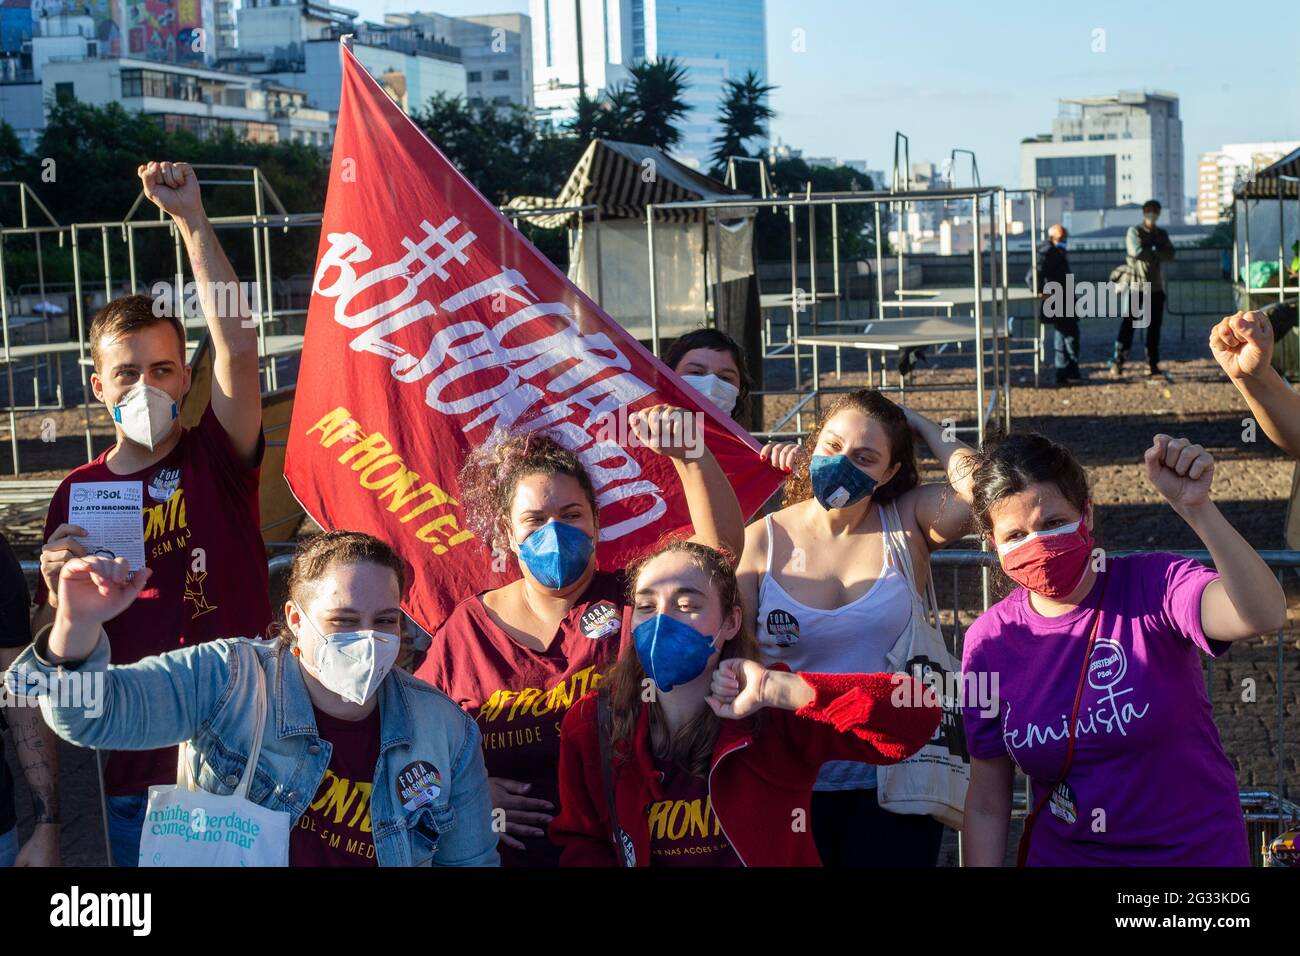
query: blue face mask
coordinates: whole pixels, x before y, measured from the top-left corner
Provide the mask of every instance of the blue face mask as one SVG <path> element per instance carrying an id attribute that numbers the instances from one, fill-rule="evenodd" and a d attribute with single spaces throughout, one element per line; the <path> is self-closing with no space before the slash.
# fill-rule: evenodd
<path id="1" fill-rule="evenodd" d="M 1063 250 L 1067 250 L 1068 246 L 1067 240 L 1062 239 L 1056 243 L 1057 248 Z"/>
<path id="2" fill-rule="evenodd" d="M 871 495 L 877 486 L 876 480 L 857 467 L 844 455 L 813 455 L 810 464 L 810 474 L 813 493 L 820 504 L 828 510 L 847 507 Z"/>
<path id="3" fill-rule="evenodd" d="M 646 674 L 660 691 L 667 692 L 694 679 L 703 673 L 714 650 L 713 639 L 672 616 L 659 614 L 633 628 L 635 650 Z"/>
<path id="4" fill-rule="evenodd" d="M 520 558 L 531 573 L 543 587 L 554 590 L 567 588 L 579 580 L 587 567 L 594 549 L 593 539 L 577 527 L 563 522 L 551 521 L 532 533 L 519 545 Z"/>

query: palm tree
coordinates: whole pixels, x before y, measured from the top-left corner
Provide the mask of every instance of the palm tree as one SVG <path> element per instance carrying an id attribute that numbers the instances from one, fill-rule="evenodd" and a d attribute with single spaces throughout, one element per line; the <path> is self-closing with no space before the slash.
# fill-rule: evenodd
<path id="1" fill-rule="evenodd" d="M 588 96 L 584 91 L 579 96 L 575 104 L 575 116 L 564 124 L 564 128 L 584 143 L 603 136 L 605 119 L 605 106 L 600 99 Z"/>
<path id="2" fill-rule="evenodd" d="M 638 104 L 636 91 L 630 84 L 619 84 L 608 89 L 604 94 L 604 113 L 603 122 L 599 127 L 604 138 L 617 141 L 641 141 L 635 138 L 641 122 L 640 109 Z"/>
<path id="3" fill-rule="evenodd" d="M 627 133 L 629 141 L 664 149 L 677 145 L 683 135 L 676 125 L 690 110 L 683 97 L 689 85 L 685 66 L 678 59 L 670 58 L 636 62 L 630 67 L 632 100 L 635 104 L 635 124 Z"/>
<path id="4" fill-rule="evenodd" d="M 712 174 L 720 177 L 725 169 L 728 156 L 750 156 L 745 147 L 746 141 L 766 134 L 768 121 L 776 115 L 767 103 L 767 97 L 778 87 L 762 83 L 757 72 L 751 69 L 739 80 L 726 80 L 724 86 L 724 93 L 718 119 L 724 130 L 713 141 L 711 156 L 713 164 Z"/>
<path id="5" fill-rule="evenodd" d="M 687 85 L 685 68 L 675 59 L 638 62 L 629 68 L 631 81 L 609 87 L 595 98 L 580 94 L 575 104 L 575 116 L 565 124 L 566 130 L 584 143 L 596 138 L 630 142 L 662 148 L 670 147 L 680 141 L 682 135 L 675 123 L 690 110 L 682 97 Z"/>

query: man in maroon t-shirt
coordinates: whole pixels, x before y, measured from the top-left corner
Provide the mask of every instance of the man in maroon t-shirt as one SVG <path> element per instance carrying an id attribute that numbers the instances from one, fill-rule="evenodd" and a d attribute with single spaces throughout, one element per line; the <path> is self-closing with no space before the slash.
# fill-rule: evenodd
<path id="1" fill-rule="evenodd" d="M 197 176 L 186 163 L 150 163 L 138 168 L 145 195 L 172 218 L 187 247 L 212 346 L 212 399 L 196 428 L 182 429 L 177 410 L 191 383 L 182 322 L 162 307 L 189 297 L 190 289 L 169 291 L 167 304 L 151 296 L 131 295 L 109 302 L 97 315 L 88 334 L 94 367 L 91 382 L 95 398 L 106 406 L 114 420 L 117 443 L 92 462 L 69 473 L 54 494 L 47 516 L 33 621 L 34 629 L 50 622 L 58 599 L 58 575 L 68 559 L 86 554 L 87 530 L 68 523 L 70 505 L 91 481 L 131 484 L 140 492 L 145 562 L 153 574 L 137 602 L 106 625 L 114 665 L 130 663 L 180 646 L 227 636 L 254 636 L 264 631 L 271 620 L 265 552 L 260 533 L 258 492 L 263 443 L 257 338 L 245 295 L 234 294 L 239 282 L 203 209 Z M 103 770 L 111 854 L 116 866 L 136 866 L 149 785 L 175 783 L 176 750 L 111 753 Z"/>

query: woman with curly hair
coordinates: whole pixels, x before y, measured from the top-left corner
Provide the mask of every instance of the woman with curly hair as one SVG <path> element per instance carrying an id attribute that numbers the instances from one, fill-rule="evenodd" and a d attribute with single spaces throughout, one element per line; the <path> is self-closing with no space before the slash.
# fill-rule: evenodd
<path id="1" fill-rule="evenodd" d="M 627 634 L 625 573 L 596 569 L 596 546 L 600 529 L 597 498 L 590 477 L 577 456 L 543 433 L 509 436 L 471 453 L 461 472 L 459 486 L 471 528 L 492 547 L 498 561 L 517 560 L 521 579 L 462 600 L 438 630 L 417 675 L 443 690 L 475 716 L 482 731 L 494 809 L 504 815 L 500 836 L 503 866 L 545 866 L 558 864 L 558 852 L 547 838 L 546 828 L 558 807 L 559 726 L 566 710 L 599 682 L 602 670 L 614 661 Z M 701 445 L 688 455 L 683 410 L 658 405 L 631 415 L 629 423 L 640 443 L 672 460 L 684 492 L 697 541 L 738 554 L 743 541 L 743 519 L 736 495 L 713 455 Z"/>
<path id="2" fill-rule="evenodd" d="M 783 663 L 795 671 L 831 673 L 873 673 L 887 670 L 886 657 L 910 623 L 913 604 L 905 561 L 916 569 L 913 584 L 923 595 L 929 578 L 929 553 L 964 535 L 971 520 L 970 448 L 922 416 L 898 406 L 874 390 L 862 389 L 839 397 L 810 435 L 786 485 L 782 509 L 749 526 L 738 572 L 742 597 L 766 664 Z M 943 826 L 928 817 L 887 814 L 878 807 L 875 767 L 859 761 L 834 761 L 821 770 L 811 804 L 811 828 L 822 860 L 829 866 L 933 866 L 937 861 Z M 919 484 L 913 433 L 927 443 L 949 477 L 946 483 Z M 901 532 L 908 554 L 893 554 L 890 534 Z"/>

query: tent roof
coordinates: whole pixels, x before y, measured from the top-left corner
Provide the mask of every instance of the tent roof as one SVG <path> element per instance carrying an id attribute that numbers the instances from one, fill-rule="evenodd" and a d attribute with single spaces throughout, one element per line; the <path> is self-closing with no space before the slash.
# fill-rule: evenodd
<path id="1" fill-rule="evenodd" d="M 1256 173 L 1237 186 L 1233 193 L 1235 198 L 1261 199 L 1294 198 L 1300 197 L 1300 182 L 1295 181 L 1300 177 L 1300 148 Z"/>
<path id="2" fill-rule="evenodd" d="M 597 205 L 602 219 L 625 218 L 644 220 L 646 205 L 682 201 L 719 200 L 742 198 L 746 195 L 687 167 L 657 148 L 637 144 L 596 139 L 591 141 L 557 198 L 516 196 L 505 205 L 510 209 L 560 208 Z M 575 213 L 558 213 L 554 215 L 529 217 L 530 222 L 548 228 L 558 228 L 572 223 Z M 703 221 L 704 211 L 681 210 L 661 214 L 662 221 Z M 744 218 L 748 210 L 729 210 L 727 219 Z M 593 218 L 592 211 L 582 213 L 585 219 Z"/>

